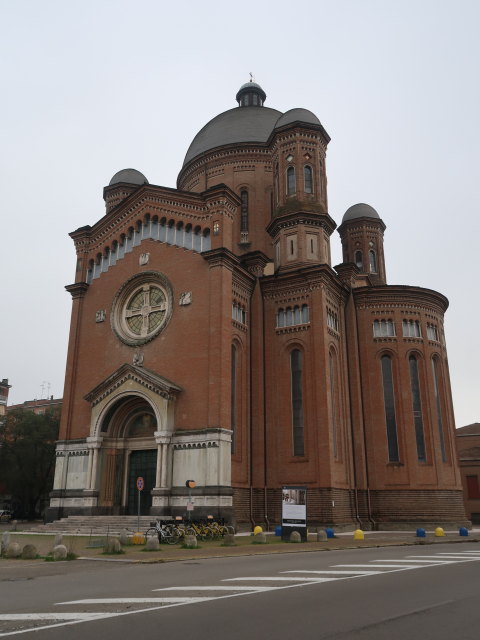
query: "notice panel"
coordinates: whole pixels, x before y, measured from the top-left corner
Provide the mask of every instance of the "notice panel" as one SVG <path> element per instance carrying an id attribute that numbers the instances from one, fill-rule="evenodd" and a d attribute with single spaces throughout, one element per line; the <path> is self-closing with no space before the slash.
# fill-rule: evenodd
<path id="1" fill-rule="evenodd" d="M 303 541 L 307 541 L 307 491 L 306 487 L 283 486 L 282 491 L 282 540 L 288 540 L 292 531 L 298 531 Z"/>

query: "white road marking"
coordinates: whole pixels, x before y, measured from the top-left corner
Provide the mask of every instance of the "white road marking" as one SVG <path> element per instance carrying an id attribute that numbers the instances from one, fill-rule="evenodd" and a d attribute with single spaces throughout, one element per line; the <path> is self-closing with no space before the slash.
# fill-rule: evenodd
<path id="1" fill-rule="evenodd" d="M 269 577 L 242 577 L 232 578 L 221 580 L 224 581 L 283 581 L 287 581 L 294 582 L 292 581 L 303 582 L 324 582 L 334 580 L 334 578 L 311 578 L 287 577 L 271 576 Z"/>
<path id="2" fill-rule="evenodd" d="M 383 568 L 400 569 L 404 570 L 405 569 L 411 569 L 420 568 L 420 565 L 404 565 L 402 566 L 398 564 L 378 564 L 374 565 L 370 564 L 366 565 L 355 565 L 340 564 L 332 566 L 338 567 L 342 567 L 346 568 L 350 567 L 355 568 L 361 568 L 366 567 L 364 568 L 375 566 L 375 568 Z"/>
<path id="3" fill-rule="evenodd" d="M 202 586 L 170 587 L 155 589 L 152 591 L 185 591 L 189 590 L 194 591 L 263 591 L 270 591 L 275 589 L 277 587 L 265 587 L 254 585 L 256 586 L 237 586 L 234 585 L 230 586 Z"/>
<path id="4" fill-rule="evenodd" d="M 118 604 L 122 603 L 133 604 L 152 603 L 159 604 L 163 603 L 170 604 L 177 603 L 200 602 L 212 599 L 210 598 L 193 598 L 157 597 L 159 598 L 152 597 L 147 598 L 109 598 L 89 599 L 77 600 L 65 602 L 55 603 L 57 605 L 89 604 Z"/>
<path id="5" fill-rule="evenodd" d="M 456 561 L 437 559 L 433 560 L 417 559 L 418 558 L 423 558 L 426 556 L 407 556 L 408 559 L 400 560 L 394 560 L 394 562 L 403 563 L 412 563 L 414 562 L 423 565 L 436 564 L 434 565 L 448 564 L 452 564 Z M 378 560 L 375 560 L 371 562 L 382 562 Z M 430 558 L 432 556 L 427 556 Z"/>
<path id="6" fill-rule="evenodd" d="M 364 571 L 354 570 L 350 571 L 342 570 L 291 570 L 289 571 L 283 571 L 280 573 L 301 573 L 324 574 L 333 574 L 358 576 L 362 576 L 377 575 L 386 572 L 380 571 Z"/>
<path id="7" fill-rule="evenodd" d="M 93 619 L 102 616 L 103 618 L 106 614 L 102 612 L 82 613 L 35 613 L 13 614 L 0 614 L 0 621 L 24 621 L 47 620 L 82 620 Z"/>

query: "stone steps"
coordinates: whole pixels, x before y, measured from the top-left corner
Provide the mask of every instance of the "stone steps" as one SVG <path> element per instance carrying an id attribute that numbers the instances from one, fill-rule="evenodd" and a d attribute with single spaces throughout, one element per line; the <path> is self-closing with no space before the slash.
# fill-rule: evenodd
<path id="1" fill-rule="evenodd" d="M 38 525 L 30 530 L 33 532 L 40 533 L 57 533 L 87 535 L 119 535 L 124 529 L 133 532 L 139 530 L 143 533 L 157 518 L 154 516 L 138 516 L 72 516 L 42 525 Z"/>

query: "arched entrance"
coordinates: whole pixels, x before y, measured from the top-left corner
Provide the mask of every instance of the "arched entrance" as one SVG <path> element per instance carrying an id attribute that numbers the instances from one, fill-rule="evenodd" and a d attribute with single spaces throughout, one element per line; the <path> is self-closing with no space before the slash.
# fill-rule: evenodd
<path id="1" fill-rule="evenodd" d="M 152 502 L 151 490 L 155 488 L 157 463 L 157 446 L 154 433 L 157 429 L 157 421 L 153 407 L 145 398 L 135 395 L 127 395 L 116 401 L 107 411 L 101 423 L 100 433 L 102 437 L 98 507 L 111 513 L 138 514 L 138 491 L 136 485 L 137 478 L 141 476 L 144 480 L 144 488 L 141 493 L 140 506 L 140 513 L 145 515 L 150 513 Z"/>

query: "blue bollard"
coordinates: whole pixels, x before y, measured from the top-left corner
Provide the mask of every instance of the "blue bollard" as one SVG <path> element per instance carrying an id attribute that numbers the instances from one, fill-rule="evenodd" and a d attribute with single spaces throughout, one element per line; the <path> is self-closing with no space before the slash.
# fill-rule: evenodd
<path id="1" fill-rule="evenodd" d="M 416 531 L 416 537 L 422 538 L 426 537 L 426 533 L 425 529 L 421 528 L 417 528 Z"/>
<path id="2" fill-rule="evenodd" d="M 283 526 L 279 525 L 275 527 L 275 536 L 281 536 L 282 534 L 282 527 Z"/>
<path id="3" fill-rule="evenodd" d="M 329 538 L 334 538 L 334 530 L 331 528 L 326 528 L 325 531 L 328 539 Z"/>
<path id="4" fill-rule="evenodd" d="M 467 528 L 465 527 L 460 527 L 459 530 L 459 535 L 462 536 L 468 537 L 469 533 Z"/>

